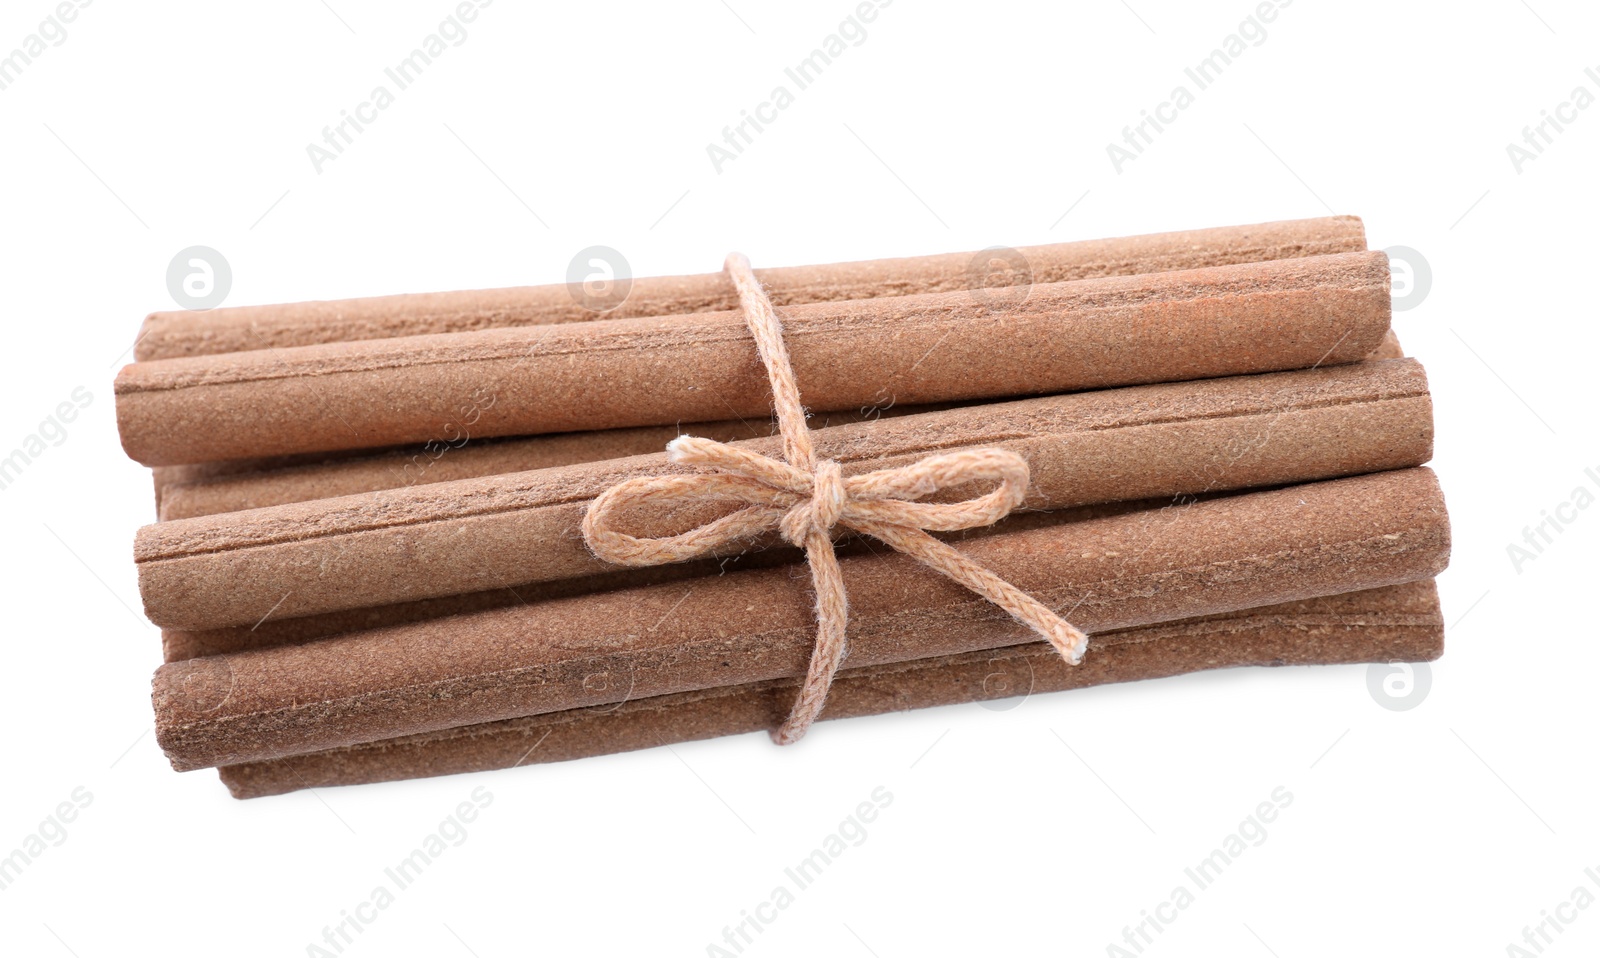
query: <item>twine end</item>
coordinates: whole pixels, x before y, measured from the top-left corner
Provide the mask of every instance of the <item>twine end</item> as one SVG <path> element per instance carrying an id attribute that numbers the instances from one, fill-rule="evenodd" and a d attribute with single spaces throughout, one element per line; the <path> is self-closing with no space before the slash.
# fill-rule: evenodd
<path id="1" fill-rule="evenodd" d="M 704 438 L 688 435 L 681 435 L 667 444 L 666 451 L 670 463 L 692 465 L 705 464 L 717 461 L 718 451 L 722 448 L 721 444 Z"/>
<path id="2" fill-rule="evenodd" d="M 1065 642 L 1057 645 L 1068 664 L 1075 666 L 1080 665 L 1087 651 L 1088 645 L 1088 636 L 1068 624 L 1070 633 Z"/>
<path id="3" fill-rule="evenodd" d="M 786 722 L 785 726 L 770 731 L 769 735 L 774 744 L 782 746 L 795 744 L 804 736 L 804 729 L 790 729 Z"/>

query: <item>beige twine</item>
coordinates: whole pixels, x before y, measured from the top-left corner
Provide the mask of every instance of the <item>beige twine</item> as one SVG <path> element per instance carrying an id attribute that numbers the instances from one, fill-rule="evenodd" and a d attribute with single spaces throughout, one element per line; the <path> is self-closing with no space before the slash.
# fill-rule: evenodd
<path id="1" fill-rule="evenodd" d="M 779 320 L 745 256 L 734 253 L 724 263 L 769 376 L 786 462 L 702 438 L 680 436 L 666 446 L 672 462 L 714 468 L 715 472 L 637 478 L 621 482 L 597 498 L 588 509 L 582 528 L 589 547 L 603 560 L 632 567 L 687 561 L 732 542 L 777 529 L 786 541 L 804 548 L 813 577 L 818 633 L 808 672 L 789 717 L 772 735 L 779 745 L 797 742 L 821 712 L 835 674 L 846 654 L 847 597 L 830 533 L 836 525 L 877 538 L 984 597 L 1045 638 L 1073 665 L 1081 661 L 1088 637 L 1038 601 L 926 531 L 950 531 L 991 525 L 1022 503 L 1029 483 L 1029 466 L 1021 456 L 1001 449 L 977 449 L 930 456 L 916 463 L 845 478 L 837 461 L 817 460 Z M 733 500 L 747 507 L 680 535 L 640 539 L 609 527 L 612 512 L 646 504 L 698 503 L 710 500 Z M 998 481 L 998 487 L 986 495 L 951 504 L 912 502 L 947 486 L 976 481 Z"/>

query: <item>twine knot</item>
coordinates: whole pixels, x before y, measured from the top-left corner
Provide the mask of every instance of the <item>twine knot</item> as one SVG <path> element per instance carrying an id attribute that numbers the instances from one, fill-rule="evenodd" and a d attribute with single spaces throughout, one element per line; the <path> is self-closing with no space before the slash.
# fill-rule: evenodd
<path id="1" fill-rule="evenodd" d="M 822 711 L 833 677 L 846 655 L 847 596 L 831 536 L 837 526 L 871 536 L 933 568 L 992 602 L 1050 642 L 1071 664 L 1080 662 L 1088 637 L 1027 594 L 929 533 L 992 525 L 1022 503 L 1029 483 L 1028 463 L 1018 454 L 1000 449 L 973 449 L 935 455 L 907 465 L 846 477 L 838 461 L 816 458 L 778 317 L 744 256 L 732 253 L 725 264 L 771 383 L 784 454 L 783 461 L 703 438 L 682 435 L 667 445 L 670 461 L 710 470 L 689 474 L 636 478 L 615 485 L 593 501 L 582 524 L 586 542 L 599 558 L 618 564 L 640 566 L 683 561 L 713 552 L 729 543 L 776 530 L 784 540 L 805 549 L 813 580 L 819 632 L 810 665 L 791 713 L 772 737 L 782 745 L 797 741 Z M 634 506 L 735 501 L 744 507 L 682 534 L 650 538 L 636 537 L 612 528 L 613 514 Z M 974 482 L 995 482 L 991 492 L 952 504 L 915 501 L 945 488 Z"/>
<path id="2" fill-rule="evenodd" d="M 813 531 L 827 536 L 840 521 L 846 504 L 846 493 L 840 464 L 833 460 L 823 460 L 817 464 L 817 468 L 810 478 L 812 488 L 809 500 L 798 503 L 786 512 L 779 526 L 783 538 L 795 546 L 804 546 L 807 534 Z"/>

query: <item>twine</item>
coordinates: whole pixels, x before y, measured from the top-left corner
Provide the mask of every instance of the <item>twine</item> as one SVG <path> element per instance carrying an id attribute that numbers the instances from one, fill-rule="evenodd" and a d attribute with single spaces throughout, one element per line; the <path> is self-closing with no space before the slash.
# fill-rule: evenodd
<path id="1" fill-rule="evenodd" d="M 830 533 L 837 525 L 878 539 L 979 594 L 1039 634 L 1074 665 L 1082 659 L 1088 637 L 1038 601 L 929 533 L 992 525 L 1022 503 L 1029 483 L 1029 467 L 1024 457 L 1001 449 L 977 449 L 934 455 L 909 465 L 844 478 L 839 462 L 817 459 L 778 317 L 745 256 L 735 252 L 725 262 L 770 381 L 785 460 L 781 461 L 706 439 L 682 435 L 667 445 L 670 461 L 714 470 L 702 473 L 636 478 L 616 484 L 591 503 L 582 525 L 586 542 L 600 559 L 627 566 L 647 566 L 683 561 L 709 553 L 731 542 L 777 530 L 785 540 L 804 549 L 812 575 L 818 630 L 808 671 L 791 712 L 772 736 L 779 745 L 797 742 L 822 711 L 834 676 L 846 656 L 847 594 Z M 743 502 L 746 507 L 682 534 L 655 538 L 634 537 L 611 527 L 612 513 L 641 505 L 662 506 L 715 500 Z M 976 481 L 999 483 L 990 493 L 956 503 L 913 502 L 944 487 Z"/>

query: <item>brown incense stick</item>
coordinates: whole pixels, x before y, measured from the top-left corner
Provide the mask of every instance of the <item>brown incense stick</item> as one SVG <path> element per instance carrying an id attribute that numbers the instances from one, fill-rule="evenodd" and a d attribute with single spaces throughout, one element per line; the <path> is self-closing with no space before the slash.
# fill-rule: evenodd
<path id="1" fill-rule="evenodd" d="M 219 469 L 209 476 L 183 467 L 158 467 L 186 470 L 185 478 L 160 484 L 159 515 L 163 521 L 440 482 L 609 460 L 661 452 L 672 439 L 686 433 L 726 442 L 771 436 L 771 422 L 759 419 L 644 427 L 472 441 L 467 433 L 452 441 L 378 452 L 318 455 L 305 462 L 269 462 L 247 469 Z M 860 422 L 937 409 L 922 406 L 873 411 L 821 414 L 812 418 L 813 429 Z M 232 460 L 212 465 L 223 466 L 246 460 Z"/>
<path id="2" fill-rule="evenodd" d="M 469 427 L 478 436 L 523 435 L 765 416 L 771 394 L 742 317 L 735 313 L 703 313 L 354 342 L 136 363 L 121 370 L 116 383 L 119 430 L 129 456 L 150 465 L 427 442 Z M 1029 395 L 1355 362 L 1377 348 L 1388 328 L 1390 299 L 1387 258 L 1379 251 L 1028 287 L 1026 299 L 999 309 L 965 291 L 789 307 L 784 314 L 785 338 L 808 405 L 818 411 Z"/>
<path id="3" fill-rule="evenodd" d="M 147 317 L 134 351 L 138 361 L 355 340 L 583 321 L 597 318 L 599 308 L 610 318 L 671 315 L 735 309 L 736 299 L 724 276 L 715 274 L 635 279 L 620 306 L 609 296 L 600 300 L 564 285 L 390 296 L 278 305 L 233 307 L 204 311 L 156 312 Z M 763 269 L 756 271 L 778 306 L 1085 279 L 1364 250 L 1365 236 L 1359 217 L 1333 217 L 995 250 L 825 265 Z"/>
<path id="4" fill-rule="evenodd" d="M 1413 360 L 1394 360 L 1280 374 L 1169 384 L 974 406 L 818 430 L 819 454 L 843 462 L 847 475 L 892 466 L 956 448 L 995 447 L 1023 454 L 1033 469 L 1028 509 L 1057 509 L 1090 503 L 1289 483 L 1421 464 L 1431 458 L 1431 407 L 1422 368 Z M 160 627 L 189 630 L 258 625 L 265 617 L 286 618 L 596 574 L 612 568 L 591 555 L 577 531 L 589 500 L 622 479 L 676 470 L 658 455 L 428 485 L 150 525 L 140 530 L 134 547 L 146 613 Z M 668 517 L 676 527 L 732 510 L 728 507 L 701 507 Z M 765 455 L 779 454 L 774 439 L 740 444 Z"/>
<path id="5" fill-rule="evenodd" d="M 1044 642 L 888 665 L 843 670 L 835 680 L 823 719 L 844 718 L 1049 692 L 1230 667 L 1434 660 L 1443 650 L 1443 625 L 1433 580 L 1101 633 L 1080 666 L 1070 667 Z M 572 710 L 455 728 L 218 769 L 235 798 L 261 797 L 314 788 L 464 773 L 568 760 L 767 729 L 778 723 L 791 705 L 796 683 L 782 680 L 630 700 L 614 706 Z"/>
<path id="6" fill-rule="evenodd" d="M 671 439 L 683 433 L 726 442 L 772 435 L 772 421 L 755 419 L 473 441 L 469 435 L 454 440 L 378 452 L 317 454 L 268 460 L 225 460 L 217 463 L 156 468 L 159 519 L 179 519 L 417 485 L 659 453 Z M 815 415 L 808 423 L 813 429 L 935 410 L 934 406 L 898 407 Z M 1398 359 L 1405 355 L 1392 331 L 1366 360 Z"/>
<path id="7" fill-rule="evenodd" d="M 804 672 L 814 635 L 809 589 L 791 566 L 558 600 L 346 635 L 308 644 L 188 660 L 163 666 L 155 676 L 157 739 L 178 769 L 238 763 L 465 725 L 649 696 L 792 677 Z M 1442 497 L 1430 470 L 1411 469 L 1220 498 L 1175 508 L 993 534 L 960 543 L 959 549 L 1092 633 L 1413 581 L 1437 574 L 1448 560 L 1449 532 Z M 933 575 L 905 556 L 868 554 L 841 560 L 850 593 L 852 668 L 1021 644 L 1032 634 L 959 585 Z"/>

